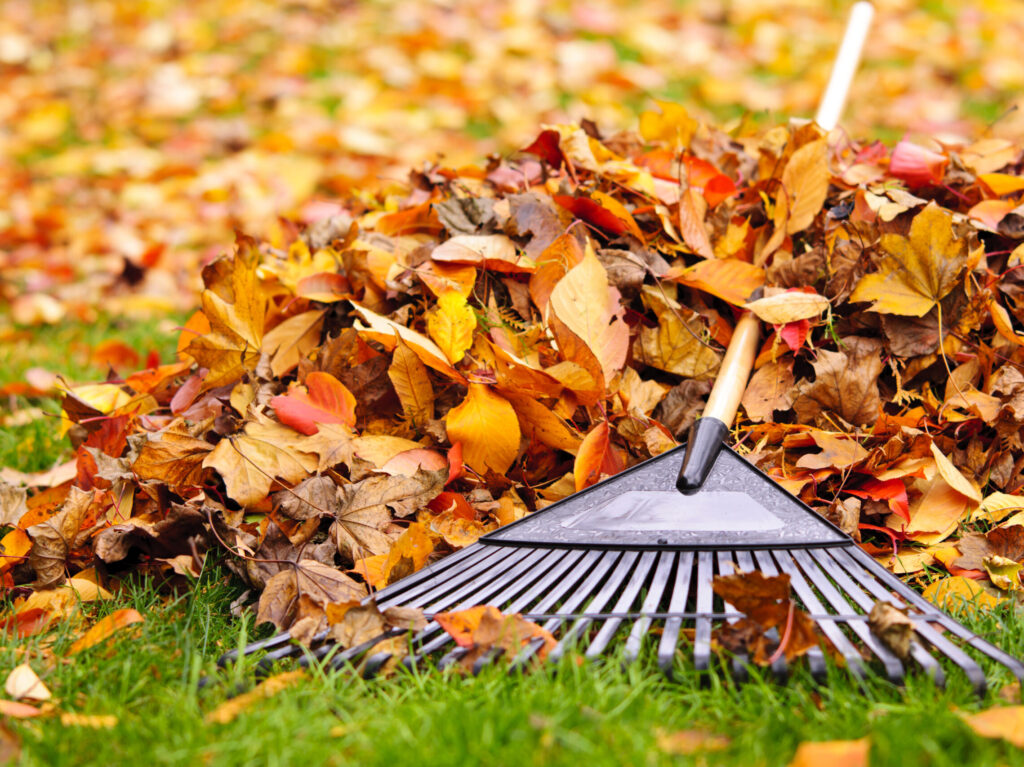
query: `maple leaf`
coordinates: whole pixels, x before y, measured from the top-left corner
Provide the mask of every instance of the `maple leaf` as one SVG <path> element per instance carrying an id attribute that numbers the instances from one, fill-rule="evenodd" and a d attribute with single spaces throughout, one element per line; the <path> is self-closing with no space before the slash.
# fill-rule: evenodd
<path id="1" fill-rule="evenodd" d="M 493 648 L 501 649 L 503 658 L 510 660 L 525 646 L 532 641 L 539 640 L 539 646 L 536 657 L 542 660 L 557 644 L 553 636 L 540 626 L 524 618 L 520 614 L 505 615 L 494 606 L 475 606 L 461 611 L 437 613 L 433 618 L 455 641 L 459 646 L 470 650 L 460 660 L 461 667 L 471 669 L 476 660 Z"/>
<path id="2" fill-rule="evenodd" d="M 877 352 L 869 348 L 851 348 L 850 354 L 822 349 L 818 353 L 818 358 L 813 364 L 816 379 L 812 382 L 803 381 L 799 384 L 793 407 L 802 423 L 813 423 L 816 416 L 824 410 L 830 410 L 851 424 L 862 425 L 875 423 L 881 406 L 877 380 L 882 370 L 882 362 Z"/>
<path id="3" fill-rule="evenodd" d="M 236 382 L 244 372 L 254 370 L 260 358 L 263 337 L 266 301 L 258 275 L 259 254 L 255 241 L 243 235 L 238 235 L 236 256 L 222 258 L 202 270 L 206 289 L 202 294 L 203 314 L 209 324 L 209 331 L 193 339 L 183 350 L 200 366 L 210 370 L 203 384 L 208 388 Z"/>
<path id="4" fill-rule="evenodd" d="M 50 587 L 64 580 L 66 563 L 69 553 L 83 545 L 88 539 L 90 533 L 87 518 L 96 498 L 96 491 L 85 491 L 77 487 L 72 487 L 66 501 L 58 512 L 45 521 L 27 528 L 26 532 L 32 542 L 29 560 L 37 576 L 37 582 L 40 587 Z"/>
<path id="5" fill-rule="evenodd" d="M 204 458 L 215 448 L 211 444 L 190 434 L 183 422 L 176 422 L 162 431 L 148 436 L 131 468 L 140 479 L 165 483 L 172 488 L 200 485 Z"/>
<path id="6" fill-rule="evenodd" d="M 338 502 L 334 509 L 336 519 L 331 529 L 339 551 L 352 560 L 359 559 L 368 555 L 386 554 L 391 548 L 393 539 L 382 531 L 391 524 L 393 514 L 400 517 L 409 516 L 425 506 L 443 490 L 448 471 L 446 467 L 435 471 L 417 470 L 413 476 L 373 476 L 355 483 L 338 487 Z"/>
<path id="7" fill-rule="evenodd" d="M 883 313 L 921 317 L 953 290 L 967 261 L 966 243 L 954 237 L 951 215 L 933 202 L 913 218 L 908 238 L 893 234 L 883 234 L 880 244 L 884 254 L 880 260 L 878 271 L 863 277 L 850 296 L 850 301 L 874 301 L 870 310 Z"/>
<path id="8" fill-rule="evenodd" d="M 663 295 L 657 288 L 644 286 L 644 300 L 658 316 L 659 323 L 656 328 L 643 327 L 633 347 L 634 356 L 645 364 L 685 377 L 701 379 L 709 376 L 719 365 L 722 356 L 704 340 L 704 328 L 696 321 L 684 318 L 684 312 L 689 313 L 669 297 Z"/>
<path id="9" fill-rule="evenodd" d="M 298 482 L 316 469 L 318 462 L 301 437 L 287 427 L 268 420 L 248 422 L 242 433 L 221 440 L 203 461 L 203 468 L 215 468 L 224 481 L 228 496 L 244 507 L 254 506 L 267 496 L 276 477 L 290 483 Z"/>
<path id="10" fill-rule="evenodd" d="M 302 599 L 322 608 L 328 604 L 360 600 L 367 595 L 365 587 L 334 568 L 312 559 L 300 559 L 293 565 L 283 569 L 268 580 L 260 597 L 256 623 L 271 622 L 280 630 L 286 629 L 294 620 Z"/>

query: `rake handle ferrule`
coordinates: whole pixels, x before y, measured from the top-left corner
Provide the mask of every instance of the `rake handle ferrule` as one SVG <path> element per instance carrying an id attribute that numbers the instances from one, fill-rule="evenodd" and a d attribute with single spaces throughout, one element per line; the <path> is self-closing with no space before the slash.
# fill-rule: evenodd
<path id="1" fill-rule="evenodd" d="M 677 487 L 683 494 L 691 494 L 700 489 L 708 475 L 734 419 L 749 378 L 757 352 L 760 328 L 758 319 L 752 312 L 747 311 L 741 317 L 736 326 L 701 418 L 696 421 L 690 431 L 685 456 L 677 481 Z"/>

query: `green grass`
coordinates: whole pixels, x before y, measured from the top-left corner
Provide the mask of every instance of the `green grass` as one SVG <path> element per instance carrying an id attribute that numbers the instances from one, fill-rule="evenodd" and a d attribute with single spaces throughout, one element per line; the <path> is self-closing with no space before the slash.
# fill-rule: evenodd
<path id="1" fill-rule="evenodd" d="M 60 375 L 72 385 L 106 380 L 111 371 L 93 360 L 93 350 L 103 341 L 115 339 L 134 350 L 140 358 L 139 368 L 143 367 L 149 352 L 156 352 L 162 363 L 173 362 L 178 334 L 174 328 L 184 322 L 184 316 L 155 320 L 141 320 L 101 316 L 93 323 L 65 321 L 55 325 L 29 329 L 8 327 L 4 332 L 10 337 L 0 343 L 0 385 L 23 381 L 29 368 L 41 368 Z M 10 396 L 0 399 L 0 466 L 28 472 L 45 470 L 70 456 L 70 442 L 58 436 L 60 405 L 55 396 L 34 397 Z M 27 422 L 10 424 L 7 419 L 27 410 L 35 417 Z M 115 375 L 128 375 L 136 369 L 115 370 Z M 0 316 L 0 331 L 5 324 Z"/>
<path id="2" fill-rule="evenodd" d="M 677 681 L 664 681 L 649 658 L 625 669 L 614 659 L 592 666 L 570 656 L 555 669 L 511 677 L 496 667 L 475 678 L 440 671 L 402 672 L 389 680 L 365 681 L 350 673 L 313 671 L 306 680 L 250 707 L 229 724 L 208 725 L 203 718 L 234 691 L 255 685 L 252 661 L 218 673 L 213 662 L 220 653 L 252 638 L 252 617 L 232 618 L 227 607 L 241 588 L 218 567 L 210 567 L 193 587 L 177 597 L 161 594 L 150 582 L 129 583 L 112 602 L 83 605 L 90 621 L 119 607 L 133 606 L 147 618 L 134 635 L 131 630 L 67 660 L 63 655 L 82 628 L 61 627 L 52 636 L 8 644 L 0 653 L 7 669 L 27 657 L 53 693 L 59 711 L 117 716 L 118 724 L 110 730 L 63 726 L 57 716 L 13 723 L 22 740 L 22 765 L 128 764 L 303 765 L 489 764 L 596 765 L 699 763 L 694 758 L 663 753 L 658 746 L 658 732 L 697 728 L 732 738 L 727 750 L 701 755 L 706 764 L 786 765 L 800 741 L 871 737 L 873 766 L 1024 764 L 1024 752 L 973 735 L 958 719 L 953 708 L 973 709 L 993 703 L 994 693 L 979 703 L 959 676 L 942 692 L 923 678 L 913 678 L 904 692 L 876 678 L 859 688 L 838 668 L 825 686 L 815 686 L 802 672 L 785 687 L 760 679 L 739 687 L 722 674 L 704 680 L 681 665 Z M 1000 621 L 1009 622 L 999 634 L 1008 650 L 1022 652 L 1021 623 L 1008 613 L 986 616 L 971 627 L 986 634 Z M 199 678 L 215 674 L 215 683 L 199 689 Z M 42 645 L 51 645 L 49 666 Z"/>

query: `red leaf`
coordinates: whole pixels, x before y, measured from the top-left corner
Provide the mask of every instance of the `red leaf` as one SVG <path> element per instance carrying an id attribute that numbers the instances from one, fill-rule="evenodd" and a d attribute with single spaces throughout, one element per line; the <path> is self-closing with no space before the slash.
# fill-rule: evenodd
<path id="1" fill-rule="evenodd" d="M 557 131 L 549 129 L 542 131 L 534 141 L 521 151 L 533 154 L 557 169 L 566 161 L 559 145 L 559 135 Z"/>
<path id="2" fill-rule="evenodd" d="M 428 503 L 428 507 L 434 512 L 440 514 L 450 510 L 453 517 L 469 520 L 476 520 L 476 512 L 463 495 L 449 491 L 444 491 Z"/>
<path id="3" fill-rule="evenodd" d="M 317 423 L 340 423 L 354 428 L 356 421 L 355 411 L 356 399 L 346 387 L 332 375 L 322 372 L 315 372 L 308 375 L 306 381 L 307 392 L 296 386 L 287 395 L 280 395 L 271 399 L 270 403 L 281 422 L 304 434 L 311 435 L 318 431 Z"/>
<path id="4" fill-rule="evenodd" d="M 887 502 L 891 510 L 906 521 L 910 522 L 908 498 L 905 483 L 899 478 L 884 480 L 872 479 L 867 480 L 859 489 L 852 489 L 847 492 L 858 497 Z"/>
<path id="5" fill-rule="evenodd" d="M 776 326 L 776 330 L 780 338 L 785 342 L 789 349 L 795 352 L 802 347 L 810 329 L 810 323 L 809 319 L 803 319 Z"/>
<path id="6" fill-rule="evenodd" d="M 449 476 L 446 484 L 449 484 L 456 479 L 460 477 L 465 473 L 465 469 L 463 459 L 463 450 L 462 443 L 458 441 L 452 445 L 447 454 L 449 466 Z"/>
<path id="7" fill-rule="evenodd" d="M 629 230 L 627 223 L 621 220 L 604 207 L 590 199 L 565 195 L 554 195 L 554 201 L 578 218 L 594 226 L 614 234 L 622 234 Z"/>

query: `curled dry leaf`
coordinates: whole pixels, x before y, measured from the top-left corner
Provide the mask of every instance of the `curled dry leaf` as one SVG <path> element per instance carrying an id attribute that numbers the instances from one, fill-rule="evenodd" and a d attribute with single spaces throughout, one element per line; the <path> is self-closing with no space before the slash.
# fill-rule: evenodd
<path id="1" fill-rule="evenodd" d="M 911 642 L 914 634 L 914 626 L 905 609 L 901 610 L 890 603 L 885 601 L 878 601 L 873 606 L 868 617 L 868 626 L 873 634 L 900 659 L 907 660 L 910 653 Z"/>

